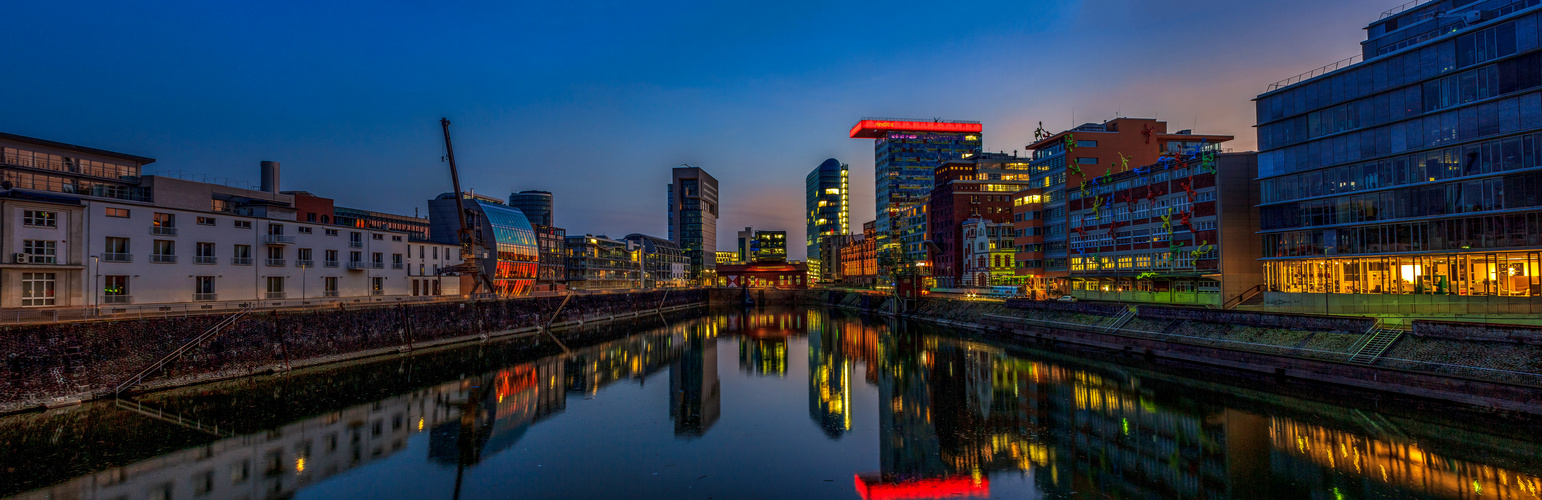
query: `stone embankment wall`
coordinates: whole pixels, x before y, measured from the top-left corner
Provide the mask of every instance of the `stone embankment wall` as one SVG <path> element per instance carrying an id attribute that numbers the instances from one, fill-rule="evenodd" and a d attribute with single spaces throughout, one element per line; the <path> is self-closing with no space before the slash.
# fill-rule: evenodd
<path id="1" fill-rule="evenodd" d="M 485 334 L 534 332 L 536 326 L 551 321 L 565 297 L 551 296 L 495 301 L 252 313 L 171 364 L 148 386 L 167 386 L 360 357 L 478 338 Z M 0 413 L 50 404 L 62 398 L 85 399 L 110 395 L 117 385 L 223 320 L 224 316 L 191 316 L 176 318 L 43 324 L 0 328 Z M 708 294 L 703 290 L 573 296 L 553 322 L 554 327 L 667 308 L 706 304 Z"/>
<path id="2" fill-rule="evenodd" d="M 1269 313 L 1140 305 L 1136 316 L 1119 319 L 1128 305 L 1085 302 L 1072 303 L 1016 300 L 1003 302 L 921 298 L 901 309 L 892 298 L 880 294 L 837 290 L 751 291 L 757 303 L 821 305 L 888 314 L 900 316 L 954 326 L 1031 335 L 1031 341 L 1065 342 L 1163 357 L 1404 394 L 1443 399 L 1499 409 L 1542 413 L 1542 329 L 1525 326 L 1416 321 L 1410 334 L 1401 336 L 1381 357 L 1369 365 L 1349 361 L 1376 320 L 1367 317 Z M 741 303 L 740 290 L 714 290 L 713 302 Z"/>

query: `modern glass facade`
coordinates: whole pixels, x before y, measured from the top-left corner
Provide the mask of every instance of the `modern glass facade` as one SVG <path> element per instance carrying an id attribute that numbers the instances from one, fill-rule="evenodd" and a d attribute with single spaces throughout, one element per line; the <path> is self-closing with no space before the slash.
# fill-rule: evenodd
<path id="1" fill-rule="evenodd" d="M 483 225 L 491 230 L 492 242 L 486 241 L 482 226 L 475 229 L 484 245 L 494 247 L 496 259 L 490 259 L 492 268 L 491 276 L 496 293 L 501 296 L 511 296 L 526 295 L 531 291 L 538 273 L 539 252 L 537 238 L 531 224 L 519 210 L 504 206 L 468 200 L 468 203 L 475 204 L 483 215 Z"/>
<path id="2" fill-rule="evenodd" d="M 719 214 L 718 181 L 702 169 L 694 167 L 680 167 L 673 169 L 671 182 L 668 187 L 669 238 L 678 244 L 691 262 L 691 279 L 710 278 L 711 271 L 716 266 L 716 222 Z"/>
<path id="3" fill-rule="evenodd" d="M 830 157 L 808 174 L 806 178 L 806 257 L 810 262 L 819 260 L 819 241 L 825 236 L 850 234 L 849 215 L 849 192 L 848 165 Z"/>
<path id="4" fill-rule="evenodd" d="M 1542 54 L 1539 49 L 1539 0 L 1490 0 L 1456 6 L 1454 0 L 1437 0 L 1380 19 L 1369 27 L 1362 62 L 1301 81 L 1287 80 L 1257 98 L 1261 229 L 1268 291 L 1278 294 L 1416 294 L 1450 296 L 1539 296 L 1537 248 L 1542 247 L 1542 162 L 1537 155 L 1542 127 Z"/>

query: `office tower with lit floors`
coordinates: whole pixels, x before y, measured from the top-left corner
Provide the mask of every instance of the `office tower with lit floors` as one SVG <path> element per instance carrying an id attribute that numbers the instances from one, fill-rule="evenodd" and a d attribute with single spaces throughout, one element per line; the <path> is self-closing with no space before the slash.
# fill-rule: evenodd
<path id="1" fill-rule="evenodd" d="M 971 157 L 981 152 L 983 126 L 977 121 L 862 119 L 849 131 L 850 138 L 875 139 L 875 183 L 877 248 L 880 255 L 895 254 L 890 259 L 898 261 L 900 248 L 899 233 L 902 212 L 908 207 L 927 204 L 933 185 L 933 170 L 944 161 Z"/>
<path id="2" fill-rule="evenodd" d="M 1445 316 L 1472 315 L 1534 315 L 1542 312 L 1542 165 L 1542 53 L 1539 38 L 1542 9 L 1536 1 L 1486 0 L 1474 1 L 1435 0 L 1385 14 L 1367 27 L 1360 61 L 1275 82 L 1256 99 L 1259 152 L 1260 215 L 1266 288 L 1262 301 L 1272 309 L 1297 312 Z"/>
<path id="3" fill-rule="evenodd" d="M 681 249 L 690 260 L 691 280 L 709 279 L 716 265 L 716 224 L 719 213 L 717 180 L 701 168 L 693 167 L 677 167 L 672 170 L 672 180 L 668 187 L 668 227 L 669 239 L 680 245 Z"/>
<path id="4" fill-rule="evenodd" d="M 850 234 L 849 215 L 849 198 L 848 165 L 831 158 L 826 160 L 809 173 L 806 178 L 806 258 L 811 264 L 825 258 L 819 254 L 820 240 L 827 236 Z"/>

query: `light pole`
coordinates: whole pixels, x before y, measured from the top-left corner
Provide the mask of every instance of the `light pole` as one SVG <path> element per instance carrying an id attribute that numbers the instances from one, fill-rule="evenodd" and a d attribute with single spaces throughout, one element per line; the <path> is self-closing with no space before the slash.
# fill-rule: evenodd
<path id="1" fill-rule="evenodd" d="M 93 274 L 93 278 L 92 285 L 93 289 L 91 301 L 92 309 L 92 315 L 95 316 L 99 315 L 99 298 L 96 291 L 101 288 L 98 284 L 99 274 L 99 256 L 93 254 L 90 258 L 92 262 Z"/>

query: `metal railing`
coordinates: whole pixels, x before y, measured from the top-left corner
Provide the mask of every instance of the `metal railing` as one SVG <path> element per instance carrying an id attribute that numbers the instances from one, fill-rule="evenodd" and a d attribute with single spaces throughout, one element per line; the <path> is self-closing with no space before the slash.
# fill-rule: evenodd
<path id="1" fill-rule="evenodd" d="M 286 299 L 286 292 L 280 291 L 268 291 L 265 295 L 266 299 Z"/>
<path id="2" fill-rule="evenodd" d="M 291 244 L 295 243 L 295 237 L 292 236 L 270 234 L 266 235 L 265 242 L 268 244 Z"/>
<path id="3" fill-rule="evenodd" d="M 102 254 L 101 261 L 104 262 L 119 262 L 121 263 L 132 262 L 132 254 L 126 253 L 107 252 Z"/>
<path id="4" fill-rule="evenodd" d="M 328 298 L 335 298 L 339 296 L 339 291 L 335 290 L 327 290 L 323 292 L 323 297 Z"/>
<path id="5" fill-rule="evenodd" d="M 296 267 L 300 267 L 311 268 L 316 267 L 313 260 L 301 260 L 297 259 L 295 262 Z"/>
<path id="6" fill-rule="evenodd" d="M 363 245 L 362 241 L 350 241 L 349 243 L 349 247 L 352 248 L 361 248 L 364 246 Z"/>
<path id="7" fill-rule="evenodd" d="M 210 265 L 217 264 L 217 257 L 213 256 L 194 256 L 194 264 L 206 265 Z"/>
<path id="8" fill-rule="evenodd" d="M 267 266 L 272 267 L 281 267 L 285 266 L 286 260 L 284 259 L 276 259 L 270 258 L 265 261 Z"/>
<path id="9" fill-rule="evenodd" d="M 1230 309 L 1252 298 L 1262 292 L 1264 288 L 1264 284 L 1259 284 L 1246 290 L 1222 304 L 1221 309 Z"/>
<path id="10" fill-rule="evenodd" d="M 151 235 L 172 236 L 177 236 L 178 233 L 177 228 L 173 227 L 157 225 L 151 225 Z"/>
<path id="11" fill-rule="evenodd" d="M 1385 19 L 1392 16 L 1406 11 L 1434 0 L 1413 0 L 1406 3 L 1388 10 L 1382 13 L 1378 20 Z"/>
<path id="12" fill-rule="evenodd" d="M 177 263 L 176 255 L 172 255 L 152 254 L 151 261 L 153 263 Z"/>
<path id="13" fill-rule="evenodd" d="M 162 368 L 167 364 L 185 354 L 187 351 L 228 327 L 233 325 L 253 309 L 250 305 L 244 309 L 222 320 L 192 340 L 184 344 L 172 352 L 117 386 L 115 390 L 115 396 L 120 394 L 125 390 L 141 382 L 148 375 Z"/>
<path id="14" fill-rule="evenodd" d="M 392 269 L 402 269 L 404 268 L 404 264 L 400 262 L 393 262 L 391 266 Z"/>
<path id="15" fill-rule="evenodd" d="M 324 267 L 333 268 L 339 267 L 339 260 L 326 260 L 322 263 Z"/>
<path id="16" fill-rule="evenodd" d="M 102 295 L 102 304 L 125 304 L 132 303 L 132 297 L 129 295 L 120 294 L 116 295 Z"/>
<path id="17" fill-rule="evenodd" d="M 217 301 L 217 293 L 193 293 L 193 300 L 196 302 L 200 302 Z"/>
<path id="18" fill-rule="evenodd" d="M 1344 68 L 1348 67 L 1363 61 L 1363 55 L 1358 54 L 1353 56 L 1291 77 L 1269 85 L 1267 91 L 1272 91 Z"/>
<path id="19" fill-rule="evenodd" d="M 231 265 L 252 265 L 252 258 L 248 257 L 231 257 Z"/>

